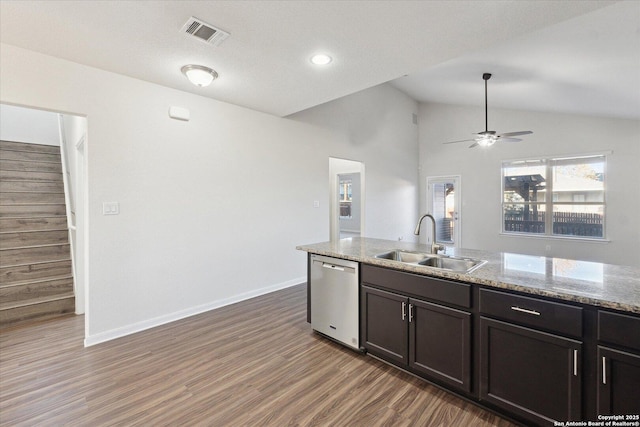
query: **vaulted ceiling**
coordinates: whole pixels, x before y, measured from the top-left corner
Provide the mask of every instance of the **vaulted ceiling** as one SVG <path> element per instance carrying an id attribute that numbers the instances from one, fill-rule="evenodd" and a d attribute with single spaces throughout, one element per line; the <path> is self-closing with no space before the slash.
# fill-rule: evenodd
<path id="1" fill-rule="evenodd" d="M 640 118 L 640 1 L 572 1 L 276 1 L 0 1 L 0 42 L 9 44 L 143 80 L 281 116 L 285 116 L 388 81 L 419 101 L 472 104 L 483 103 L 482 72 L 493 72 L 489 98 L 492 106 Z M 231 34 L 220 46 L 209 45 L 178 31 L 192 15 Z M 209 88 L 191 86 L 179 70 L 185 64 L 200 64 L 216 69 L 220 76 Z M 331 54 L 334 62 L 324 67 L 313 66 L 308 59 L 319 50 Z"/>

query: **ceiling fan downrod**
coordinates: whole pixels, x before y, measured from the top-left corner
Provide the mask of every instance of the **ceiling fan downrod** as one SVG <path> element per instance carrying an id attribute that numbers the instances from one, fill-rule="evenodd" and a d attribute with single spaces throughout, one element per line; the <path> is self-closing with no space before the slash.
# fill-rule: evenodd
<path id="1" fill-rule="evenodd" d="M 488 110 L 487 91 L 487 81 L 491 78 L 492 74 L 488 73 L 484 73 L 482 77 L 485 82 L 485 133 L 488 133 Z"/>

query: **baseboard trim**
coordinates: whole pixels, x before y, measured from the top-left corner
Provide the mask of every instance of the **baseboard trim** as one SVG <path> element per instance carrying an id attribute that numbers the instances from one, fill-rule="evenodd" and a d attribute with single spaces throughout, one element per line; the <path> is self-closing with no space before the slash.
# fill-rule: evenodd
<path id="1" fill-rule="evenodd" d="M 146 330 L 192 316 L 229 305 L 300 284 L 306 282 L 307 277 L 301 277 L 277 284 L 247 292 L 224 299 L 218 300 L 194 307 L 125 326 L 93 335 L 86 336 L 84 340 L 84 346 L 88 347 Z"/>

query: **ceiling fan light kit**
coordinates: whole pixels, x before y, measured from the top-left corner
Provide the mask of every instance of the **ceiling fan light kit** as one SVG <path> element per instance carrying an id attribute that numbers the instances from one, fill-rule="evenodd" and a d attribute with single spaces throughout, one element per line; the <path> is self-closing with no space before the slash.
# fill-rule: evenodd
<path id="1" fill-rule="evenodd" d="M 531 131 L 522 131 L 497 134 L 496 131 L 488 131 L 488 113 L 487 90 L 487 81 L 491 78 L 492 74 L 488 73 L 483 73 L 482 77 L 485 83 L 485 131 L 477 133 L 474 139 L 468 139 L 456 141 L 445 142 L 444 144 L 450 144 L 454 143 L 474 141 L 473 144 L 468 147 L 471 148 L 478 146 L 483 147 L 489 147 L 499 141 L 508 142 L 518 142 L 522 140 L 517 138 L 511 138 L 514 136 L 524 135 L 534 133 Z"/>
<path id="2" fill-rule="evenodd" d="M 479 136 L 475 138 L 477 144 L 482 147 L 488 147 L 492 145 L 497 141 L 497 137 L 495 135 L 491 134 L 486 134 L 482 135 L 479 135 Z"/>

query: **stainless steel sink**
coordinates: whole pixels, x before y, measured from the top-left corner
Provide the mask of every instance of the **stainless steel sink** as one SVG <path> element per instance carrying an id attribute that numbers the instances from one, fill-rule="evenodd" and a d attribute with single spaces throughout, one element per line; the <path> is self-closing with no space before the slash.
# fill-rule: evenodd
<path id="1" fill-rule="evenodd" d="M 467 273 L 483 265 L 487 261 L 465 258 L 443 257 L 436 257 L 434 256 L 418 262 L 419 265 L 421 265 L 459 272 Z"/>
<path id="2" fill-rule="evenodd" d="M 385 259 L 407 263 L 417 263 L 421 261 L 426 259 L 431 254 L 424 253 L 401 250 L 393 250 L 391 251 L 376 255 L 375 257 Z"/>
<path id="3" fill-rule="evenodd" d="M 418 266 L 422 266 L 463 273 L 468 273 L 484 265 L 486 261 L 471 258 L 457 257 L 402 250 L 397 249 L 379 254 L 374 257 Z"/>

